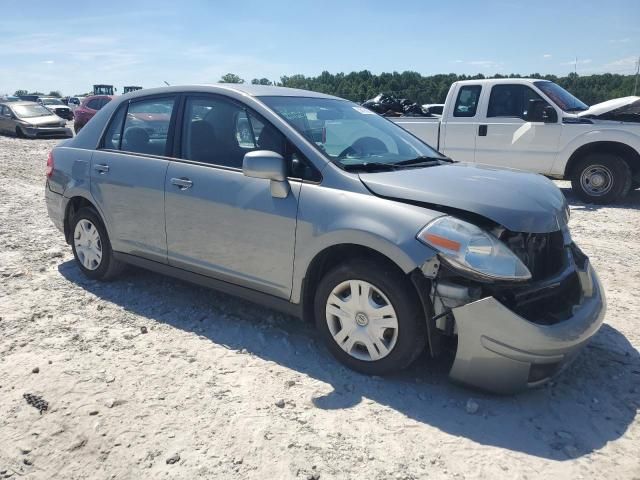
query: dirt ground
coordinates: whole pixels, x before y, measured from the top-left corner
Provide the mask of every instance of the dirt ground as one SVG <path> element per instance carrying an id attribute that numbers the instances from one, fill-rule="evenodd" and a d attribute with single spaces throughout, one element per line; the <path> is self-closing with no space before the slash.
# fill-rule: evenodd
<path id="1" fill-rule="evenodd" d="M 608 294 L 608 314 L 600 332 L 567 372 L 544 388 L 509 397 L 491 396 L 453 385 L 447 379 L 448 361 L 420 358 L 408 372 L 389 378 L 364 377 L 340 366 L 328 354 L 310 325 L 216 292 L 133 268 L 115 282 L 103 283 L 86 280 L 74 264 L 71 250 L 47 216 L 43 193 L 46 156 L 56 140 L 22 140 L 0 136 L 0 478 L 54 479 L 189 479 L 204 478 L 237 479 L 423 479 L 640 478 L 640 354 L 640 191 L 634 191 L 626 204 L 606 207 L 578 204 L 565 182 L 558 182 L 571 202 L 571 226 L 574 239 L 591 258 Z M 23 395 L 37 395 L 49 404 L 42 415 Z"/>

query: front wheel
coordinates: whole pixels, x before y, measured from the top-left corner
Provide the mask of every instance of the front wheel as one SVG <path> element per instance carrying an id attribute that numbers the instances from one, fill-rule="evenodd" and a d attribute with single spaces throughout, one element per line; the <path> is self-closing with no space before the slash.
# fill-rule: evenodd
<path id="1" fill-rule="evenodd" d="M 579 162 L 573 170 L 572 180 L 572 188 L 575 194 L 583 201 L 587 203 L 608 204 L 616 201 L 625 196 L 630 190 L 632 181 L 630 168 L 623 158 L 613 154 L 595 153 L 587 156 Z"/>
<path id="2" fill-rule="evenodd" d="M 124 265 L 114 258 L 107 232 L 97 212 L 91 208 L 81 208 L 74 216 L 71 222 L 72 242 L 72 248 L 75 259 L 83 274 L 89 278 L 97 280 L 108 280 L 114 277 L 122 271 Z"/>
<path id="3" fill-rule="evenodd" d="M 314 310 L 316 326 L 328 348 L 337 359 L 350 368 L 365 374 L 382 375 L 401 370 L 410 365 L 423 350 L 425 345 L 425 322 L 419 300 L 412 285 L 406 276 L 392 267 L 367 260 L 355 260 L 333 269 L 322 278 L 316 291 Z"/>

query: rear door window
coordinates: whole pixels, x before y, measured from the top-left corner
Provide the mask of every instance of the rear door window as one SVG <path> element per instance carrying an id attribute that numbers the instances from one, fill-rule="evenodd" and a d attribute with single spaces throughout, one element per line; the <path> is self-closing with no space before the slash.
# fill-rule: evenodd
<path id="1" fill-rule="evenodd" d="M 454 108 L 453 117 L 475 117 L 482 87 L 479 85 L 465 85 L 460 87 Z"/>
<path id="2" fill-rule="evenodd" d="M 164 156 L 166 152 L 168 134 L 170 122 L 173 113 L 175 101 L 173 97 L 142 100 L 130 103 L 128 108 L 120 142 L 120 149 L 129 152 Z"/>

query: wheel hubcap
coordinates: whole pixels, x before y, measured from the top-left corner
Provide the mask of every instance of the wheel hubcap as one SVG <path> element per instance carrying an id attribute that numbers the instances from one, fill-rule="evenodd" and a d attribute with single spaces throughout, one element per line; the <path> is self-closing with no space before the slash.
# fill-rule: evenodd
<path id="1" fill-rule="evenodd" d="M 74 232 L 74 245 L 77 257 L 80 262 L 87 270 L 96 270 L 100 265 L 102 257 L 102 248 L 101 239 L 98 230 L 92 222 L 86 219 L 81 219 L 76 225 Z"/>
<path id="2" fill-rule="evenodd" d="M 398 335 L 398 322 L 396 313 L 391 303 L 384 293 L 377 287 L 365 281 L 359 280 L 348 280 L 337 285 L 330 294 L 326 306 L 326 319 L 329 330 L 335 342 L 347 353 L 354 358 L 365 361 L 375 361 L 383 358 L 390 354 L 396 343 Z"/>
<path id="3" fill-rule="evenodd" d="M 602 165 L 592 165 L 585 169 L 582 173 L 580 178 L 581 186 L 585 192 L 593 196 L 601 196 L 607 194 L 613 186 L 613 176 L 610 170 L 606 167 Z"/>

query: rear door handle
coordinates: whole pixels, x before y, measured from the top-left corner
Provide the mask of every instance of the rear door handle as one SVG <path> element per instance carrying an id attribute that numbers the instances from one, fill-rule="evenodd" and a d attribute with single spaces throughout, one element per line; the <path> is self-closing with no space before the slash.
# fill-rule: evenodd
<path id="1" fill-rule="evenodd" d="M 103 174 L 107 173 L 109 170 L 109 166 L 105 164 L 98 164 L 94 166 L 94 168 L 98 173 Z"/>
<path id="2" fill-rule="evenodd" d="M 181 190 L 185 190 L 192 187 L 193 183 L 190 179 L 186 178 L 171 178 L 171 184 L 176 186 Z"/>
<path id="3" fill-rule="evenodd" d="M 480 136 L 486 136 L 488 127 L 487 125 L 479 125 L 478 134 Z"/>

